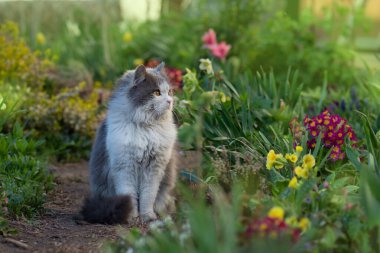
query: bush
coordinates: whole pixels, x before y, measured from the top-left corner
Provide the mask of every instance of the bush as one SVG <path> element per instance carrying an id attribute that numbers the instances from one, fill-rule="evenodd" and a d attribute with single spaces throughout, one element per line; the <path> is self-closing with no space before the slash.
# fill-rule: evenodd
<path id="1" fill-rule="evenodd" d="M 47 172 L 45 163 L 38 157 L 37 148 L 44 142 L 34 140 L 25 136 L 22 128 L 19 124 L 15 124 L 11 133 L 0 133 L 0 191 L 1 207 L 6 210 L 5 214 L 14 217 L 31 217 L 43 209 L 43 204 L 45 200 L 46 193 L 52 186 L 51 176 Z M 9 118 L 11 112 L 2 110 L 0 114 L 1 123 L 5 121 L 2 119 Z M 2 130 L 2 124 L 0 127 Z"/>
<path id="2" fill-rule="evenodd" d="M 69 88 L 61 87 L 48 78 L 49 74 L 58 71 L 48 56 L 50 50 L 46 50 L 45 55 L 37 51 L 31 51 L 25 43 L 19 36 L 17 26 L 10 22 L 0 26 L 0 42 L 5 46 L 0 48 L 0 55 L 4 55 L 5 60 L 0 67 L 0 91 L 7 99 L 8 105 L 18 110 L 17 114 L 12 114 L 13 120 L 6 123 L 14 122 L 18 119 L 25 123 L 25 128 L 34 138 L 46 140 L 46 145 L 38 147 L 40 151 L 55 157 L 59 160 L 64 159 L 75 159 L 87 157 L 97 126 L 101 119 L 101 106 L 103 93 L 100 89 L 93 90 L 90 83 L 81 82 L 73 85 Z M 5 125 L 4 130 L 11 130 L 13 125 Z"/>
<path id="3" fill-rule="evenodd" d="M 26 110 L 26 112 L 23 116 L 25 122 L 27 122 L 26 128 L 31 130 L 36 137 L 46 139 L 46 144 L 45 151 L 54 156 L 59 160 L 66 159 L 75 159 L 88 157 L 92 142 L 98 125 L 104 116 L 101 98 L 103 94 L 101 90 L 88 90 L 84 82 L 78 86 L 73 88 L 65 88 L 61 90 L 56 94 L 50 96 L 45 93 L 37 93 L 35 98 L 29 101 L 30 104 Z"/>
<path id="4" fill-rule="evenodd" d="M 0 63 L 0 80 L 15 85 L 24 84 L 37 89 L 42 88 L 49 69 L 52 65 L 51 56 L 51 52 L 47 50 L 44 54 L 38 51 L 31 51 L 22 38 L 20 38 L 18 27 L 15 23 L 8 22 L 0 25 L 0 58 L 2 59 Z"/>

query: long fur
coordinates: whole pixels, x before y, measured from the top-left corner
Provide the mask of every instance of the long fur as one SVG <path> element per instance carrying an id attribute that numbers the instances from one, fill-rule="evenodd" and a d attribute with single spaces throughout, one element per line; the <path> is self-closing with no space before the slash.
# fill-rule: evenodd
<path id="1" fill-rule="evenodd" d="M 128 219 L 129 215 L 132 210 L 131 200 L 130 196 L 116 196 L 114 197 L 94 197 L 86 199 L 80 213 L 85 221 L 92 223 L 113 224 L 126 223 Z"/>
<path id="2" fill-rule="evenodd" d="M 160 214 L 173 210 L 174 202 L 172 194 L 177 175 L 175 153 L 175 145 L 177 132 L 172 116 L 173 100 L 168 81 L 163 69 L 163 65 L 154 69 L 146 68 L 141 65 L 133 71 L 129 71 L 119 80 L 119 84 L 113 93 L 109 102 L 107 116 L 98 129 L 96 139 L 90 156 L 90 185 L 92 197 L 86 202 L 82 212 L 88 222 L 109 223 L 107 214 L 111 216 L 112 222 L 122 221 L 139 216 L 146 221 L 154 219 Z M 129 196 L 125 200 L 128 204 L 117 204 L 124 201 L 117 196 Z M 87 207 L 96 208 L 98 204 L 102 209 L 96 212 Z M 160 95 L 155 95 L 158 91 Z"/>

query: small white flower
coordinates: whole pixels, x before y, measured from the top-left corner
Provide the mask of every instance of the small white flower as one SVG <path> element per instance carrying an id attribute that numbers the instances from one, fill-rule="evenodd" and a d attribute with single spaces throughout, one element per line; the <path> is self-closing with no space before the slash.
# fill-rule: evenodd
<path id="1" fill-rule="evenodd" d="M 68 31 L 76 37 L 80 35 L 81 33 L 80 29 L 77 23 L 75 23 L 69 20 L 69 21 L 66 22 L 66 26 Z"/>
<path id="2" fill-rule="evenodd" d="M 184 232 L 180 234 L 179 237 L 180 245 L 183 246 L 184 246 L 185 242 L 189 237 L 190 239 L 191 233 L 187 232 Z"/>
<path id="3" fill-rule="evenodd" d="M 212 62 L 208 59 L 200 59 L 200 62 L 199 69 L 207 72 L 207 74 L 212 75 L 214 73 L 212 65 Z"/>
<path id="4" fill-rule="evenodd" d="M 139 238 L 135 243 L 135 246 L 138 247 L 142 247 L 146 245 L 146 238 L 144 237 Z"/>
<path id="5" fill-rule="evenodd" d="M 133 248 L 128 248 L 128 250 L 124 253 L 134 253 L 134 252 Z"/>
<path id="6" fill-rule="evenodd" d="M 166 216 L 163 220 L 163 223 L 167 226 L 173 225 L 173 221 L 171 217 L 170 216 Z"/>
<path id="7" fill-rule="evenodd" d="M 151 222 L 149 225 L 149 229 L 152 230 L 156 230 L 161 229 L 164 225 L 163 221 L 159 220 L 158 220 Z"/>

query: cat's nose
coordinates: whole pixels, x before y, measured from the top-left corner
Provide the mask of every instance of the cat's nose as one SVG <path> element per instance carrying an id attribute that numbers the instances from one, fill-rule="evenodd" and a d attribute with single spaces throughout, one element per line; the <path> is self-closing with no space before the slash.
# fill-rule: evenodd
<path id="1" fill-rule="evenodd" d="M 168 99 L 167 102 L 169 105 L 171 104 L 172 100 Z"/>

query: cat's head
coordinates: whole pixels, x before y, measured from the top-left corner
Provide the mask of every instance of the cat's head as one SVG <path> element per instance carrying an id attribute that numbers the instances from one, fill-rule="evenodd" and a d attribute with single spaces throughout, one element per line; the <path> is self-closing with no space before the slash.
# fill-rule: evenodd
<path id="1" fill-rule="evenodd" d="M 166 117 L 170 115 L 173 108 L 174 99 L 173 98 L 173 92 L 164 69 L 164 63 L 162 63 L 155 68 L 147 68 L 143 65 L 138 66 L 134 71 L 128 71 L 124 79 L 128 79 L 129 80 L 124 82 L 125 86 L 122 93 L 126 97 L 130 111 L 134 116 L 134 121 L 145 121 L 158 120 Z"/>

